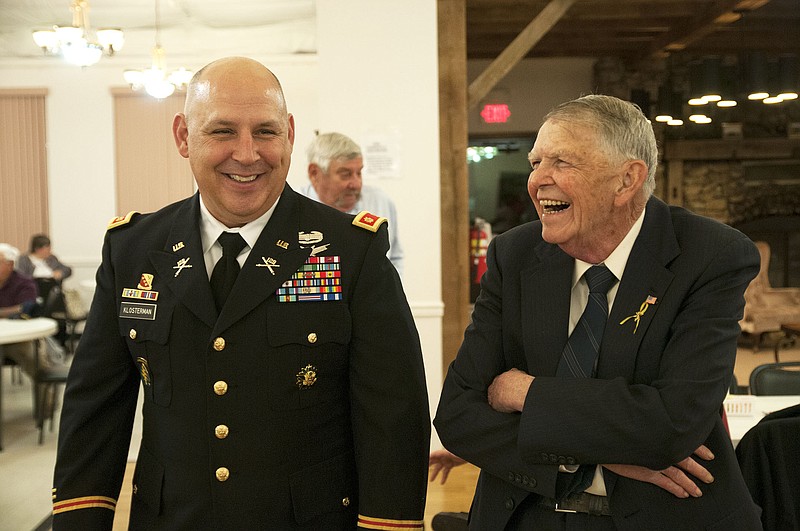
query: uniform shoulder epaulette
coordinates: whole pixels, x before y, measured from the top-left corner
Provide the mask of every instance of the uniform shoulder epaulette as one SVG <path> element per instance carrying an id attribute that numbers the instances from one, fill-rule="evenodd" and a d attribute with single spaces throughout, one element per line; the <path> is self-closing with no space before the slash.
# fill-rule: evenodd
<path id="1" fill-rule="evenodd" d="M 388 221 L 387 218 L 372 214 L 367 211 L 360 211 L 355 217 L 352 222 L 353 225 L 375 232 L 378 230 L 383 223 Z"/>
<path id="2" fill-rule="evenodd" d="M 108 224 L 107 230 L 115 229 L 114 228 L 128 224 L 134 216 L 140 213 L 137 211 L 131 211 L 124 216 L 118 216 L 111 219 Z"/>

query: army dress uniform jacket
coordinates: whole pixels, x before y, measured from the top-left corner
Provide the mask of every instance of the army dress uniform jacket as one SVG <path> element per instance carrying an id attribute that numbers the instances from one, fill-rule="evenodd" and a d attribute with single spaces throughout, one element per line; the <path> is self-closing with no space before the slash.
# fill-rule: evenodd
<path id="1" fill-rule="evenodd" d="M 470 518 L 470 529 L 486 530 L 514 529 L 525 510 L 538 502 L 538 497 L 556 498 L 556 479 L 560 464 L 633 464 L 661 471 L 693 453 L 702 443 L 711 449 L 716 458 L 702 462 L 716 479 L 710 485 L 697 481 L 704 496 L 682 500 L 652 484 L 633 480 L 602 470 L 615 528 L 628 531 L 696 531 L 705 530 L 754 531 L 760 528 L 759 511 L 746 488 L 719 411 L 732 377 L 745 288 L 759 270 L 759 254 L 750 239 L 729 227 L 652 198 L 648 201 L 642 228 L 632 248 L 602 337 L 595 379 L 555 377 L 561 354 L 568 339 L 568 322 L 574 259 L 542 238 L 540 221 L 525 224 L 496 237 L 490 245 L 480 293 L 460 351 L 448 370 L 434 424 L 445 447 L 481 468 Z M 534 376 L 521 414 L 498 413 L 488 405 L 485 392 L 496 376 L 514 367 Z"/>
<path id="2" fill-rule="evenodd" d="M 214 306 L 199 234 L 199 196 L 195 196 L 148 215 L 138 215 L 107 232 L 90 315 L 72 366 L 65 392 L 55 473 L 54 530 L 110 529 L 125 467 L 140 381 L 144 390 L 143 435 L 134 474 L 130 529 L 153 530 L 244 529 L 422 529 L 430 429 L 425 378 L 419 339 L 398 275 L 386 257 L 388 242 L 386 226 L 367 216 L 359 227 L 355 218 L 298 195 L 287 185 L 271 218 L 248 257 L 219 316 Z"/>

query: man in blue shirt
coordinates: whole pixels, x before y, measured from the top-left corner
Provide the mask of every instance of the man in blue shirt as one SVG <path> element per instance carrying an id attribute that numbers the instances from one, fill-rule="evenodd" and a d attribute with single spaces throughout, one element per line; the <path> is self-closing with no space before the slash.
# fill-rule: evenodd
<path id="1" fill-rule="evenodd" d="M 333 132 L 317 135 L 307 150 L 309 163 L 308 172 L 310 183 L 298 190 L 301 194 L 346 213 L 355 214 L 365 210 L 369 212 L 389 219 L 390 248 L 387 255 L 401 276 L 403 272 L 403 251 L 399 240 L 396 208 L 392 199 L 379 188 L 362 184 L 363 155 L 359 145 L 350 138 L 342 134 Z"/>

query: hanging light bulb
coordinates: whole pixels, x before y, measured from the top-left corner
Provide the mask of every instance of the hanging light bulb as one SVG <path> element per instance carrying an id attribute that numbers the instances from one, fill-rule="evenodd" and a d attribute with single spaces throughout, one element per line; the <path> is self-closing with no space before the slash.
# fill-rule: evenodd
<path id="1" fill-rule="evenodd" d="M 135 90 L 143 89 L 150 95 L 161 100 L 173 94 L 176 89 L 184 89 L 195 73 L 182 67 L 167 74 L 166 65 L 166 53 L 160 42 L 160 20 L 159 1 L 155 0 L 155 19 L 156 43 L 152 51 L 152 62 L 151 67 L 141 70 L 125 70 L 123 74 L 125 81 Z"/>
<path id="2" fill-rule="evenodd" d="M 124 35 L 121 29 L 115 28 L 99 29 L 94 35 L 89 22 L 89 0 L 72 0 L 70 5 L 73 21 L 72 26 L 54 26 L 50 29 L 33 31 L 32 37 L 35 43 L 48 55 L 61 55 L 67 62 L 80 66 L 90 66 L 97 63 L 104 54 L 111 56 L 123 48 L 124 42 Z"/>

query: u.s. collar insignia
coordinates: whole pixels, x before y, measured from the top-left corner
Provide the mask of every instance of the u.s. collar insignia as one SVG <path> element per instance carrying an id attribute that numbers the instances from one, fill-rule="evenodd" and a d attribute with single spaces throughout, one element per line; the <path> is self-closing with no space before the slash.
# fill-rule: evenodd
<path id="1" fill-rule="evenodd" d="M 144 290 L 150 290 L 152 287 L 152 283 L 154 276 L 153 274 L 143 273 L 141 276 L 137 289 Z"/>
<path id="2" fill-rule="evenodd" d="M 641 319 L 647 310 L 648 306 L 656 304 L 657 298 L 649 294 L 646 299 L 640 306 L 639 310 L 632 315 L 625 318 L 618 324 L 622 325 L 629 320 L 633 319 L 635 324 L 633 333 L 635 334 L 638 329 Z"/>
<path id="3" fill-rule="evenodd" d="M 316 383 L 317 379 L 317 370 L 315 366 L 309 364 L 304 367 L 297 373 L 297 377 L 296 384 L 301 390 L 305 390 L 312 386 Z"/>
<path id="4" fill-rule="evenodd" d="M 179 241 L 181 242 L 178 242 L 172 246 L 172 251 L 175 252 L 185 247 L 185 245 L 183 241 Z"/>

